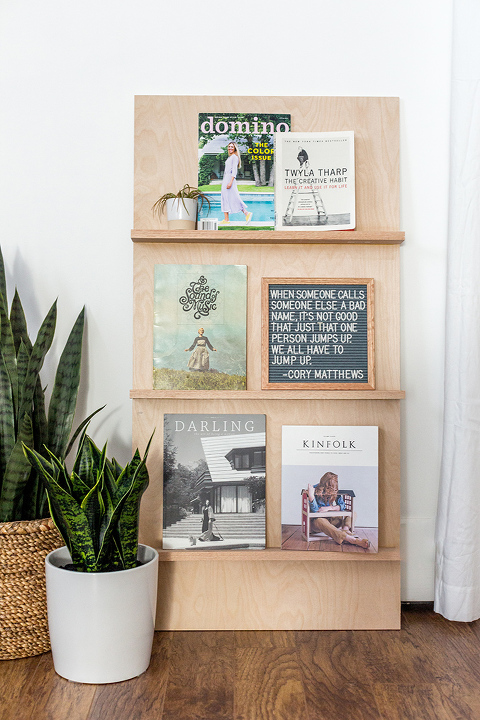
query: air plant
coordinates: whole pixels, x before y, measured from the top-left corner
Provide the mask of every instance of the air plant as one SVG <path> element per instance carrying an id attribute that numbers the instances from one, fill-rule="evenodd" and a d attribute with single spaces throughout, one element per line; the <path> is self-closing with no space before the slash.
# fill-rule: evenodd
<path id="1" fill-rule="evenodd" d="M 181 201 L 186 210 L 185 199 L 196 199 L 200 201 L 200 211 L 203 207 L 204 203 L 208 204 L 209 210 L 211 205 L 210 200 L 207 195 L 202 192 L 198 188 L 192 187 L 188 184 L 186 184 L 176 193 L 166 193 L 157 200 L 152 207 L 152 211 L 160 217 L 165 210 L 167 201 L 170 200 L 178 200 L 178 204 Z"/>

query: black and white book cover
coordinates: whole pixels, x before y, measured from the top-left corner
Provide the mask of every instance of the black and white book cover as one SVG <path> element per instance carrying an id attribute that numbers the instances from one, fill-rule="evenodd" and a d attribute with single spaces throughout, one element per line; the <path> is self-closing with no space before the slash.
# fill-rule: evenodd
<path id="1" fill-rule="evenodd" d="M 322 551 L 367 553 L 378 552 L 378 426 L 283 426 L 282 431 L 282 499 L 281 504 L 282 550 L 318 550 Z"/>
<path id="2" fill-rule="evenodd" d="M 275 230 L 309 230 L 322 231 L 355 229 L 355 179 L 354 134 L 352 130 L 340 132 L 313 132 L 309 133 L 291 132 L 287 134 L 275 133 Z"/>
<path id="3" fill-rule="evenodd" d="M 265 414 L 164 414 L 163 508 L 163 549 L 215 550 L 230 549 L 265 549 L 265 491 L 266 453 Z"/>

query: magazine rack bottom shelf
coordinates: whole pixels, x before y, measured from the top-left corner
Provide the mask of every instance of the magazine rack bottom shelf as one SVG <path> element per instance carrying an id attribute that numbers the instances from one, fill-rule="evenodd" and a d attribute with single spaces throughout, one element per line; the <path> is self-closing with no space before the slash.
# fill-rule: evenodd
<path id="1" fill-rule="evenodd" d="M 398 629 L 400 624 L 399 489 L 399 446 L 400 400 L 299 401 L 284 407 L 283 402 L 264 400 L 222 400 L 209 402 L 210 412 L 263 413 L 267 414 L 267 495 L 267 540 L 272 547 L 266 550 L 229 551 L 205 552 L 190 550 L 161 552 L 156 626 L 157 630 L 243 630 Z M 379 554 L 280 551 L 281 535 L 280 492 L 281 460 L 281 429 L 286 417 L 291 424 L 360 425 L 378 426 L 381 440 L 379 459 Z M 150 482 L 141 509 L 141 541 L 158 547 L 161 543 L 162 480 L 160 470 L 163 461 L 162 426 L 164 413 L 173 412 L 204 412 L 204 400 L 134 399 L 134 447 L 145 448 L 153 427 L 157 427 L 149 457 Z"/>
<path id="2" fill-rule="evenodd" d="M 293 563 L 269 558 L 269 562 L 259 562 L 255 559 L 233 560 L 192 557 L 179 562 L 161 561 L 159 565 L 159 595 L 157 606 L 156 630 L 333 630 L 400 629 L 400 560 L 398 550 L 391 548 L 381 549 L 376 561 L 359 561 L 353 553 L 350 560 L 322 562 L 296 559 Z M 264 551 L 273 558 L 283 551 Z"/>

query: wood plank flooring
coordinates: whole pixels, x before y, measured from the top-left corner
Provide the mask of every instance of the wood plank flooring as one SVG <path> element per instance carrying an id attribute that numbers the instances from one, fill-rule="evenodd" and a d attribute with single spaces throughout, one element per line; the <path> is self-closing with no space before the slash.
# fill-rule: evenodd
<path id="1" fill-rule="evenodd" d="M 302 530 L 301 526 L 295 525 L 288 525 L 282 524 L 282 550 L 296 550 L 315 551 L 360 553 L 365 554 L 378 552 L 378 530 L 374 528 L 355 528 L 355 535 L 361 538 L 367 538 L 370 542 L 370 547 L 366 549 L 347 543 L 340 545 L 336 543 L 333 539 L 322 533 L 314 534 L 312 540 L 308 542 L 302 538 Z"/>
<path id="2" fill-rule="evenodd" d="M 329 720 L 334 717 L 363 720 L 477 720 L 480 716 L 480 623 L 452 623 L 434 613 L 429 605 L 402 606 L 402 629 L 398 631 L 156 632 L 151 664 L 147 672 L 138 678 L 126 682 L 108 685 L 84 685 L 68 682 L 55 674 L 50 653 L 27 659 L 0 662 L 0 720 Z"/>

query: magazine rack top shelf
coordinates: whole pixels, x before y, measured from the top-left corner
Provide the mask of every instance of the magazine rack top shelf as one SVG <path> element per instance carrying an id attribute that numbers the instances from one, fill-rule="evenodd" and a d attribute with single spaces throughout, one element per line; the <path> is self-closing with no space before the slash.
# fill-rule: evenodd
<path id="1" fill-rule="evenodd" d="M 404 241 L 406 233 L 399 231 L 327 231 L 323 232 L 315 231 L 219 231 L 212 232 L 208 231 L 166 230 L 151 230 L 133 229 L 130 234 L 133 242 L 160 243 L 218 243 L 259 244 L 353 244 L 357 243 L 372 244 L 401 245 Z"/>

